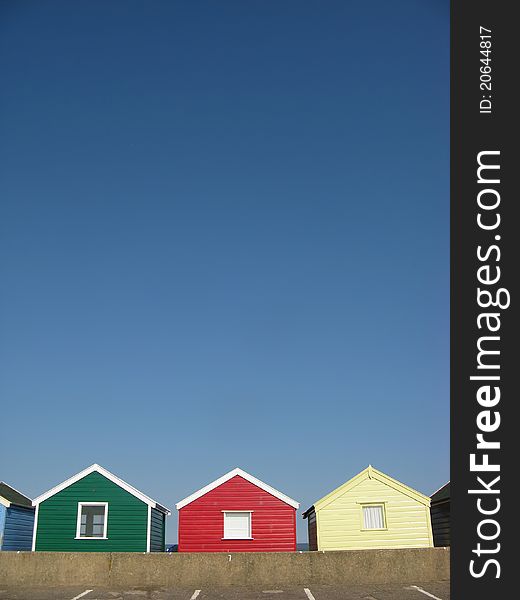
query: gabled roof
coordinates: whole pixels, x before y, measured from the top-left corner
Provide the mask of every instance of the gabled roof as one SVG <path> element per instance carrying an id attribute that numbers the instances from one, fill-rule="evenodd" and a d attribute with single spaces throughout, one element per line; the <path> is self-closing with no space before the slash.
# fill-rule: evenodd
<path id="1" fill-rule="evenodd" d="M 336 499 L 355 487 L 367 479 L 373 479 L 387 485 L 416 500 L 426 506 L 430 507 L 430 498 L 398 481 L 369 465 L 368 467 L 321 499 L 315 502 L 313 506 L 303 513 L 303 518 L 306 518 L 311 510 L 319 511 Z"/>
<path id="2" fill-rule="evenodd" d="M 171 514 L 169 509 L 161 505 L 132 486 L 97 464 L 94 464 L 80 472 L 43 494 L 34 499 L 32 504 L 36 506 L 66 488 L 92 473 L 97 472 L 105 477 L 152 508 L 155 508 L 165 514 Z"/>
<path id="3" fill-rule="evenodd" d="M 438 502 L 442 502 L 450 500 L 450 481 L 449 481 L 431 495 L 431 502 L 434 503 Z"/>
<path id="4" fill-rule="evenodd" d="M 8 507 L 12 504 L 19 506 L 26 507 L 31 507 L 32 503 L 31 499 L 4 482 L 0 482 L 0 503 L 1 503 Z"/>
<path id="5" fill-rule="evenodd" d="M 239 476 L 275 497 L 297 509 L 299 508 L 299 503 L 239 468 L 236 468 L 182 500 L 176 504 L 176 508 L 179 510 L 234 477 Z"/>

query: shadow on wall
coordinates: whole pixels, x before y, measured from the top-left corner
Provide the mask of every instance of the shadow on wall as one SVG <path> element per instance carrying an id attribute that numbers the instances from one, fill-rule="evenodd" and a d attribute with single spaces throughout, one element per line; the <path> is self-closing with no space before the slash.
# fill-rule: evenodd
<path id="1" fill-rule="evenodd" d="M 179 551 L 178 550 L 178 545 L 176 544 L 166 544 L 165 547 L 165 552 L 170 553 Z M 309 547 L 308 543 L 298 543 L 297 546 L 297 551 L 300 552 L 304 552 L 309 551 Z"/>

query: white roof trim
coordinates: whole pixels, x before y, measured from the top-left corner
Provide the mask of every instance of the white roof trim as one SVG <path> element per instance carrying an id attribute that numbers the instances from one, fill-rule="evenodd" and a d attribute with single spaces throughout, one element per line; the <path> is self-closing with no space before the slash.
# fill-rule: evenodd
<path id="1" fill-rule="evenodd" d="M 30 502 L 32 502 L 30 498 L 23 493 L 18 490 L 11 485 L 4 481 L 1 481 L 0 479 L 0 483 L 2 483 L 6 486 L 10 488 L 22 496 L 27 500 Z M 9 502 L 9 507 L 11 504 L 12 503 L 5 498 L 6 497 L 1 496 L 0 497 L 1 498 L 7 502 Z"/>
<path id="2" fill-rule="evenodd" d="M 449 484 L 450 484 L 451 480 L 449 480 L 442 485 L 436 490 L 430 494 L 430 499 L 433 496 L 443 488 Z"/>
<path id="3" fill-rule="evenodd" d="M 298 509 L 299 507 L 299 503 L 239 468 L 236 468 L 209 484 L 177 503 L 175 507 L 179 510 L 185 506 L 221 485 L 230 479 L 238 475 L 239 476 L 293 507 L 293 508 Z"/>
<path id="4" fill-rule="evenodd" d="M 149 506 L 161 510 L 162 512 L 167 511 L 167 514 L 172 514 L 170 510 L 164 507 L 129 484 L 97 464 L 94 464 L 87 468 L 41 495 L 36 498 L 32 501 L 33 506 L 38 506 L 39 504 L 93 472 L 97 472 L 105 477 L 126 491 L 139 499 Z"/>

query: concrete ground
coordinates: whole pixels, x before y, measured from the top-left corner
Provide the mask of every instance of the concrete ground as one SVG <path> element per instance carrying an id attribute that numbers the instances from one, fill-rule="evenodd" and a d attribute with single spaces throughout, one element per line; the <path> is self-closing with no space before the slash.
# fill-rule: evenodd
<path id="1" fill-rule="evenodd" d="M 418 583 L 411 585 L 399 585 L 395 584 L 383 585 L 345 586 L 319 586 L 261 589 L 234 587 L 217 589 L 145 588 L 109 589 L 77 587 L 63 588 L 25 587 L 7 588 L 0 585 L 0 600 L 261 600 L 415 600 L 450 600 L 449 581 L 438 582 Z"/>

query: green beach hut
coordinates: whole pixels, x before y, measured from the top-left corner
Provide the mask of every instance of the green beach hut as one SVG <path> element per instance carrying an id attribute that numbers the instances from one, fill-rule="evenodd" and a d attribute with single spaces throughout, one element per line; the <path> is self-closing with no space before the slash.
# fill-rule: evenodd
<path id="1" fill-rule="evenodd" d="M 36 498 L 32 503 L 36 508 L 32 550 L 41 551 L 150 552 L 165 551 L 165 520 L 171 511 L 97 464 L 89 467 Z"/>

